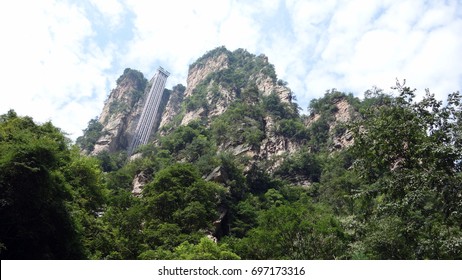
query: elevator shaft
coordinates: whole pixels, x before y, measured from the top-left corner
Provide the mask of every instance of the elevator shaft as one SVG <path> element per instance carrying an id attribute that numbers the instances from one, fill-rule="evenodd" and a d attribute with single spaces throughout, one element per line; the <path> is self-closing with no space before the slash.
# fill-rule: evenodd
<path id="1" fill-rule="evenodd" d="M 161 67 L 159 67 L 153 78 L 152 86 L 149 92 L 147 97 L 139 120 L 134 134 L 128 150 L 128 156 L 132 155 L 140 145 L 147 144 L 153 128 L 157 115 L 161 101 L 166 82 L 168 77 L 170 73 Z"/>

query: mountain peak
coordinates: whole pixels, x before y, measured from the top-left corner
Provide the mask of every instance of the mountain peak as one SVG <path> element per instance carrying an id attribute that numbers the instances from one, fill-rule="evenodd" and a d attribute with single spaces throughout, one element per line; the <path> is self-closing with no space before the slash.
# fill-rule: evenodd
<path id="1" fill-rule="evenodd" d="M 263 103 L 272 100 L 277 103 L 282 102 L 293 114 L 298 115 L 296 104 L 292 104 L 292 93 L 285 82 L 277 79 L 274 67 L 264 54 L 254 55 L 243 49 L 230 51 L 223 47 L 219 47 L 206 53 L 190 66 L 187 81 L 187 86 L 177 85 L 171 90 L 165 89 L 162 98 L 162 103 L 156 117 L 155 128 L 151 138 L 157 131 L 164 136 L 177 127 L 186 125 L 197 120 L 210 126 L 213 120 L 225 113 L 235 102 L 246 103 L 250 110 L 262 110 Z M 80 138 L 78 142 L 85 142 L 85 152 L 95 155 L 105 151 L 113 152 L 126 150 L 130 142 L 141 113 L 142 108 L 151 85 L 139 71 L 127 68 L 117 80 L 117 86 L 108 97 L 100 117 L 92 122 L 93 126 L 88 128 L 84 136 Z M 256 121 L 261 129 L 262 135 L 274 129 L 270 126 L 275 123 L 270 117 L 261 115 Z M 261 155 L 261 151 L 254 151 L 255 155 Z M 242 148 L 242 143 L 234 143 Z M 229 147 L 229 143 L 223 146 Z"/>

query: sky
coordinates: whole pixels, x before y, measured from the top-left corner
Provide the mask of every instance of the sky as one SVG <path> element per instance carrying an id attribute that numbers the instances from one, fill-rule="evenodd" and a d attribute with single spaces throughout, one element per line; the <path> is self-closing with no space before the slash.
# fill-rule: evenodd
<path id="1" fill-rule="evenodd" d="M 167 83 L 167 89 L 179 83 L 185 84 L 189 65 L 206 52 L 220 46 L 233 50 L 242 48 L 257 55 L 264 53 L 275 66 L 278 78 L 285 80 L 296 96 L 298 105 L 305 110 L 313 98 L 319 98 L 328 90 L 334 88 L 361 97 L 365 91 L 375 86 L 390 92 L 396 81 L 406 79 L 408 85 L 422 95 L 427 87 L 442 101 L 449 93 L 462 90 L 462 0 L 367 0 L 212 0 L 182 1 L 176 0 L 156 1 L 120 0 L 17 0 L 1 2 L 0 10 L 0 115 L 13 108 L 18 114 L 32 116 L 37 123 L 51 121 L 74 139 L 81 135 L 89 120 L 99 115 L 107 97 L 125 68 L 138 69 L 149 79 L 160 65 L 171 73 Z"/>

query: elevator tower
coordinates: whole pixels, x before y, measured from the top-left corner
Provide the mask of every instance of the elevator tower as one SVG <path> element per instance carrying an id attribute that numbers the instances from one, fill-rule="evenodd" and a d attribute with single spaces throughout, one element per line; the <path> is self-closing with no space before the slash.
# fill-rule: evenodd
<path id="1" fill-rule="evenodd" d="M 155 122 L 159 107 L 165 87 L 166 82 L 168 77 L 170 73 L 161 67 L 159 67 L 152 80 L 153 80 L 152 86 L 147 97 L 139 120 L 128 150 L 128 156 L 131 156 L 136 149 L 141 145 L 147 144 L 153 128 Z"/>

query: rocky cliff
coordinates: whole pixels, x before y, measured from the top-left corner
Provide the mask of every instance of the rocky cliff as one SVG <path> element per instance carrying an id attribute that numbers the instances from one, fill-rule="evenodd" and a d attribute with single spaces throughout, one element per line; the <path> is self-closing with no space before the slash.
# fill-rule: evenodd
<path id="1" fill-rule="evenodd" d="M 352 144 L 353 139 L 345 124 L 353 118 L 354 110 L 346 97 L 333 92 L 327 100 L 318 100 L 319 106 L 313 103 L 313 110 L 309 116 L 300 116 L 297 104 L 293 102 L 292 92 L 285 81 L 278 80 L 273 66 L 264 55 L 253 55 L 242 49 L 231 52 L 224 47 L 220 47 L 205 54 L 189 67 L 186 87 L 180 84 L 170 89 L 165 89 L 152 138 L 159 149 L 168 150 L 177 161 L 186 162 L 203 157 L 205 153 L 212 151 L 216 154 L 227 153 L 242 159 L 245 172 L 257 165 L 267 172 L 274 173 L 282 168 L 285 161 L 311 151 L 327 150 L 331 152 L 345 148 Z M 96 138 L 91 154 L 96 155 L 104 151 L 111 153 L 125 150 L 128 146 L 137 124 L 150 85 L 140 72 L 127 68 L 117 82 L 117 86 L 110 94 L 98 121 L 102 128 Z M 140 194 L 142 186 L 152 174 L 140 170 L 134 180 L 135 193 Z M 309 177 L 297 176 L 296 182 L 310 182 Z M 209 151 L 199 150 L 208 144 Z M 219 164 L 211 169 L 221 171 Z M 202 174 L 207 177 L 211 174 Z"/>
<path id="2" fill-rule="evenodd" d="M 218 48 L 207 53 L 196 62 L 190 66 L 186 88 L 183 95 L 170 100 L 161 120 L 160 128 L 163 135 L 175 127 L 187 125 L 195 121 L 201 121 L 209 125 L 218 117 L 225 113 L 234 102 L 246 102 L 255 107 L 262 103 L 264 98 L 273 95 L 277 96 L 281 102 L 292 105 L 292 92 L 283 82 L 277 80 L 273 65 L 268 62 L 268 58 L 264 55 L 256 56 L 241 49 L 231 52 L 223 48 Z M 223 142 L 219 147 L 221 151 L 229 151 L 236 155 L 243 155 L 250 156 L 255 160 L 270 159 L 275 155 L 280 155 L 284 153 L 291 153 L 296 150 L 297 144 L 283 137 L 275 135 L 275 122 L 270 114 L 259 120 L 264 136 L 260 145 L 251 145 L 245 141 L 237 142 Z M 253 96 L 245 96 L 253 90 Z"/>
<path id="3" fill-rule="evenodd" d="M 308 128 L 313 128 L 316 130 L 318 126 L 326 128 L 323 131 L 326 148 L 331 152 L 344 149 L 352 145 L 354 141 L 352 132 L 347 125 L 359 117 L 359 115 L 356 108 L 350 103 L 351 97 L 332 90 L 330 93 L 326 93 L 326 96 L 321 99 L 314 101 L 317 102 L 324 103 L 326 107 L 324 110 L 316 110 L 309 115 L 304 117 L 304 125 Z"/>
<path id="4" fill-rule="evenodd" d="M 127 68 L 117 81 L 117 86 L 110 94 L 99 117 L 98 121 L 103 127 L 101 135 L 97 140 L 91 153 L 93 155 L 99 154 L 103 151 L 114 152 L 128 147 L 130 138 L 133 134 L 142 110 L 142 103 L 148 83 L 141 72 Z"/>
<path id="5" fill-rule="evenodd" d="M 262 102 L 262 98 L 274 94 L 278 96 L 281 102 L 292 104 L 292 91 L 282 82 L 277 80 L 273 65 L 268 62 L 268 58 L 263 55 L 255 56 L 242 49 L 231 52 L 222 47 L 207 53 L 190 66 L 187 81 L 187 86 L 177 85 L 171 90 L 166 90 L 164 94 L 157 124 L 161 135 L 165 135 L 174 128 L 180 125 L 186 125 L 194 121 L 202 120 L 210 124 L 213 119 L 221 115 L 237 100 L 243 100 L 242 92 L 254 87 L 258 92 L 252 101 L 247 98 L 246 102 L 257 103 Z M 144 98 L 149 90 L 149 84 L 140 71 L 126 69 L 123 74 L 117 81 L 117 86 L 109 95 L 98 121 L 103 126 L 91 150 L 86 152 L 95 155 L 103 151 L 114 152 L 126 149 L 136 127 L 144 102 Z M 284 150 L 290 150 L 290 145 L 281 139 L 275 140 L 272 134 L 274 123 L 269 115 L 264 121 L 265 131 L 267 138 L 258 150 L 253 152 L 267 158 L 271 155 L 280 153 Z M 240 153 L 238 148 L 235 153 Z"/>
<path id="6" fill-rule="evenodd" d="M 85 149 L 84 152 L 92 155 L 97 155 L 104 151 L 111 153 L 127 150 L 135 130 L 143 108 L 146 96 L 150 89 L 152 81 L 148 82 L 140 71 L 127 68 L 122 75 L 118 78 L 116 88 L 112 90 L 97 121 L 101 128 L 98 132 L 91 149 Z M 163 93 L 160 105 L 160 109 L 157 118 L 157 122 L 153 125 L 158 128 L 160 121 L 162 112 L 169 100 L 171 94 L 178 95 L 178 90 L 171 91 L 166 89 Z"/>

